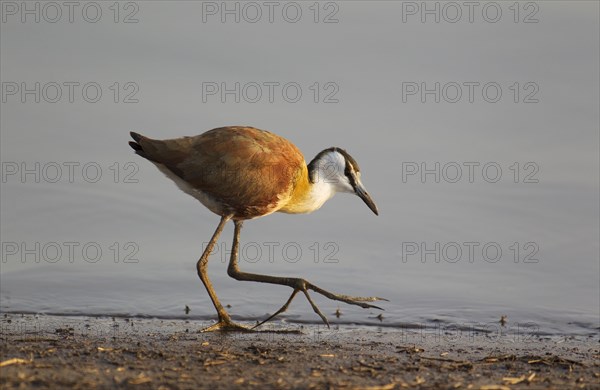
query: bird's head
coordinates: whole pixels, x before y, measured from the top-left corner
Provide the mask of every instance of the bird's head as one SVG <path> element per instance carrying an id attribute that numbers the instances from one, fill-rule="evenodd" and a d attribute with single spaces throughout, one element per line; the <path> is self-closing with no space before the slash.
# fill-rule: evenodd
<path id="1" fill-rule="evenodd" d="M 311 183 L 326 186 L 330 188 L 332 195 L 337 192 L 352 193 L 360 197 L 373 212 L 378 216 L 378 210 L 376 205 L 362 183 L 360 170 L 357 161 L 343 149 L 336 147 L 332 147 L 322 151 L 308 164 L 309 178 Z"/>

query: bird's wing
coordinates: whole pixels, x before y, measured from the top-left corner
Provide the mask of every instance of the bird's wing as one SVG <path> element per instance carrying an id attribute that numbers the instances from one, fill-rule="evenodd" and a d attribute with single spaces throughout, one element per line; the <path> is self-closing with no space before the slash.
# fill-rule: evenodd
<path id="1" fill-rule="evenodd" d="M 305 161 L 300 151 L 289 141 L 272 133 L 248 127 L 228 127 L 214 129 L 197 136 L 166 140 L 152 140 L 144 137 L 138 141 L 148 159 L 164 165 L 174 173 L 195 188 L 207 193 L 236 209 L 251 207 L 267 208 L 273 207 L 290 195 L 298 175 Z"/>

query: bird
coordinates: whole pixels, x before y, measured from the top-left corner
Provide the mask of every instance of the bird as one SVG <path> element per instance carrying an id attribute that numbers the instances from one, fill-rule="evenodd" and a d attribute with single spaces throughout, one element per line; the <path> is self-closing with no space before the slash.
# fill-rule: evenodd
<path id="1" fill-rule="evenodd" d="M 309 295 L 309 289 L 330 299 L 366 308 L 384 309 L 368 302 L 387 300 L 379 297 L 358 297 L 331 293 L 302 278 L 273 276 L 243 272 L 238 265 L 238 258 L 240 235 L 244 221 L 266 216 L 275 212 L 292 214 L 309 213 L 318 209 L 337 193 L 350 193 L 359 196 L 374 214 L 379 215 L 377 206 L 361 181 L 361 173 L 357 162 L 345 149 L 333 147 L 322 150 L 307 164 L 302 153 L 292 142 L 271 132 L 247 126 L 228 126 L 212 129 L 199 135 L 160 140 L 149 138 L 135 132 L 130 132 L 133 141 L 128 142 L 136 154 L 150 161 L 180 189 L 198 200 L 212 212 L 221 217 L 218 225 L 196 265 L 197 272 L 217 312 L 217 322 L 201 331 L 250 331 L 267 322 L 286 311 L 296 295 L 302 292 L 315 312 L 329 328 L 328 320 Z M 263 321 L 251 328 L 234 322 L 219 300 L 207 275 L 208 260 L 213 248 L 228 221 L 234 223 L 234 234 L 231 255 L 227 270 L 228 275 L 237 280 L 283 285 L 292 288 L 292 294 L 283 306 Z"/>

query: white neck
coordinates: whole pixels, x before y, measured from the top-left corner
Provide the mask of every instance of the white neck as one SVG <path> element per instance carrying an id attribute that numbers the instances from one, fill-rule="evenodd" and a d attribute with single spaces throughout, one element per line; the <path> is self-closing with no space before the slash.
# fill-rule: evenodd
<path id="1" fill-rule="evenodd" d="M 330 152 L 325 154 L 311 164 L 309 175 L 310 179 L 310 186 L 304 195 L 299 199 L 295 199 L 294 204 L 287 206 L 279 211 L 291 213 L 309 213 L 318 209 L 338 192 L 346 192 L 353 193 L 354 191 L 344 173 L 346 163 L 344 158 L 339 152 Z"/>
<path id="2" fill-rule="evenodd" d="M 294 207 L 298 213 L 309 213 L 318 210 L 324 203 L 335 195 L 336 191 L 334 186 L 324 180 L 320 180 L 311 185 L 310 189 L 306 196 L 298 203 Z"/>

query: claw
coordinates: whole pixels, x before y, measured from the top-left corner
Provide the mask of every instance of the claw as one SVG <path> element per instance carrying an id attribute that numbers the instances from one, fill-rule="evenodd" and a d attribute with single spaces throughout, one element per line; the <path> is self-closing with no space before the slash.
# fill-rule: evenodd
<path id="1" fill-rule="evenodd" d="M 315 313 L 319 315 L 328 328 L 330 327 L 329 321 L 314 302 L 308 293 L 308 288 L 330 299 L 340 301 L 345 303 L 359 306 L 363 308 L 373 308 L 381 310 L 385 310 L 378 306 L 366 303 L 364 302 L 371 302 L 379 300 L 388 301 L 387 299 L 378 297 L 355 297 L 344 295 L 339 295 L 331 293 L 316 286 L 302 279 L 298 279 L 293 287 L 294 289 L 290 297 L 282 307 L 266 319 L 251 328 L 253 330 L 276 317 L 278 315 L 286 311 L 294 298 L 300 290 L 303 292 Z"/>
<path id="2" fill-rule="evenodd" d="M 224 320 L 220 320 L 220 321 L 199 331 L 202 333 L 218 331 L 230 332 L 228 331 L 243 332 L 252 332 L 254 328 L 249 328 L 242 325 L 237 324 L 231 321 Z"/>

